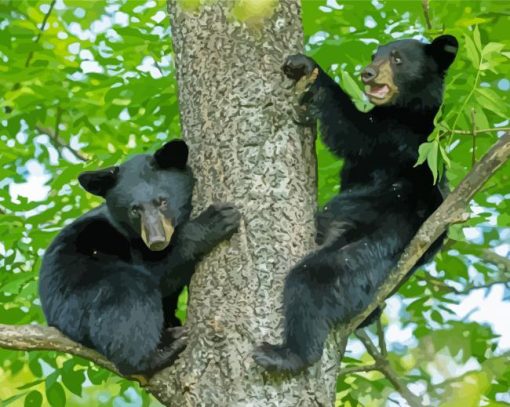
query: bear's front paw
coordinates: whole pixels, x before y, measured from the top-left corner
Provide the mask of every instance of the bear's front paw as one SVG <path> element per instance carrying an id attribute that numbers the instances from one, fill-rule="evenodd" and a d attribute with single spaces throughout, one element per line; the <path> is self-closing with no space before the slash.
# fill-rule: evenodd
<path id="1" fill-rule="evenodd" d="M 282 67 L 283 72 L 289 79 L 298 80 L 304 77 L 309 77 L 315 71 L 318 67 L 314 60 L 304 55 L 300 54 L 296 54 L 287 57 Z"/>
<path id="2" fill-rule="evenodd" d="M 207 215 L 207 226 L 211 235 L 210 238 L 214 240 L 223 240 L 231 237 L 239 228 L 241 217 L 239 210 L 229 203 L 217 203 L 210 206 L 205 212 Z"/>

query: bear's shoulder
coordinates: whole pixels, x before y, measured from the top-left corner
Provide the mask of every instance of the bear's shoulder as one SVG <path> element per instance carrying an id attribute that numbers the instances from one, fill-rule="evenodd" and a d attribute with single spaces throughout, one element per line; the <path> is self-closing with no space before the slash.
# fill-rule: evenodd
<path id="1" fill-rule="evenodd" d="M 48 252 L 59 250 L 90 256 L 97 255 L 111 255 L 118 256 L 125 260 L 129 260 L 130 256 L 130 245 L 127 239 L 112 222 L 105 205 L 101 205 L 91 210 L 75 220 L 64 228 L 54 241 Z"/>

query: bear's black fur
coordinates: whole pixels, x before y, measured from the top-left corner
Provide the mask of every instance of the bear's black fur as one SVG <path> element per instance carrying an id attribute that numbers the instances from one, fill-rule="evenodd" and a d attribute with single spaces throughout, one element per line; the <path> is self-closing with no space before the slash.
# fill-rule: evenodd
<path id="1" fill-rule="evenodd" d="M 217 244 L 231 235 L 238 228 L 240 213 L 231 206 L 217 204 L 208 208 L 194 220 L 190 220 L 192 190 L 194 182 L 191 170 L 186 166 L 188 151 L 185 142 L 178 140 L 167 143 L 153 155 L 138 155 L 118 167 L 84 173 L 79 176 L 79 182 L 87 191 L 105 198 L 105 204 L 93 209 L 64 228 L 51 244 L 44 256 L 41 269 L 39 286 L 41 302 L 48 324 L 57 328 L 74 340 L 94 348 L 111 360 L 123 374 L 144 373 L 149 374 L 171 363 L 186 344 L 182 326 L 164 331 L 164 326 L 176 326 L 175 312 L 178 294 L 190 280 L 196 263 Z"/>
<path id="2" fill-rule="evenodd" d="M 386 278 L 406 246 L 424 221 L 442 203 L 442 196 L 427 166 L 415 166 L 418 156 L 418 148 L 432 131 L 434 118 L 442 102 L 443 84 L 446 72 L 456 55 L 458 44 L 453 36 L 441 36 L 428 45 L 415 40 L 401 40 L 379 47 L 371 63 L 361 74 L 366 86 L 366 94 L 376 107 L 368 113 L 359 112 L 350 99 L 332 79 L 311 59 L 303 55 L 289 56 L 283 67 L 284 73 L 304 90 L 301 101 L 313 119 L 319 119 L 324 143 L 336 154 L 344 158 L 341 180 L 342 192 L 330 201 L 317 216 L 317 242 L 321 248 L 308 255 L 289 272 L 284 288 L 284 342 L 280 345 L 263 344 L 255 351 L 254 360 L 268 370 L 283 371 L 296 371 L 316 362 L 321 358 L 324 343 L 331 326 L 347 321 L 364 309 L 372 300 L 376 289 Z M 428 259 L 440 248 L 441 238 L 420 262 Z"/>

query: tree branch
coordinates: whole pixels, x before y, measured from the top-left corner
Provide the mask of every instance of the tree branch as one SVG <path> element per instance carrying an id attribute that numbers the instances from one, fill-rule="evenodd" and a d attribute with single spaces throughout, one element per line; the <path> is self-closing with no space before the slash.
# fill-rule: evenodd
<path id="1" fill-rule="evenodd" d="M 425 19 L 427 28 L 429 30 L 433 29 L 432 28 L 432 26 L 430 18 L 430 7 L 429 0 L 422 0 L 422 5 Z"/>
<path id="2" fill-rule="evenodd" d="M 369 365 L 353 366 L 343 367 L 339 373 L 339 375 L 343 376 L 344 375 L 348 375 L 356 373 L 365 373 L 377 370 L 378 372 L 380 368 L 380 366 L 376 363 L 374 363 Z"/>
<path id="3" fill-rule="evenodd" d="M 472 243 L 462 241 L 458 241 L 451 239 L 449 239 L 444 243 L 443 248 L 446 250 L 453 248 L 458 248 L 470 254 L 476 255 L 476 256 L 485 261 L 491 263 L 501 269 L 501 272 L 510 272 L 510 258 L 505 257 L 498 254 L 489 248 L 484 248 Z"/>
<path id="4" fill-rule="evenodd" d="M 351 366 L 341 369 L 340 375 L 348 375 L 348 374 L 368 372 L 376 370 L 380 372 L 391 382 L 394 387 L 408 403 L 412 407 L 419 407 L 422 405 L 420 400 L 415 394 L 411 392 L 403 381 L 401 381 L 397 373 L 390 365 L 386 357 L 386 349 L 383 338 L 384 334 L 378 329 L 380 352 L 363 329 L 356 331 L 355 334 L 365 347 L 367 351 L 374 360 L 374 363 L 369 365 Z M 379 320 L 378 327 L 382 327 Z"/>
<path id="5" fill-rule="evenodd" d="M 510 273 L 510 259 L 502 256 L 489 249 L 482 249 L 477 255 L 482 259 L 488 262 L 492 263 L 502 269 L 501 271 L 505 271 Z"/>
<path id="6" fill-rule="evenodd" d="M 53 0 L 50 5 L 48 11 L 45 15 L 41 24 L 39 28 L 39 32 L 34 40 L 34 44 L 37 44 L 40 40 L 46 26 L 48 20 L 56 3 L 56 0 Z M 30 64 L 34 54 L 34 49 L 28 55 L 24 65 L 26 69 Z M 5 113 L 9 114 L 12 110 L 11 106 L 8 105 L 4 107 Z M 15 90 L 19 88 L 21 82 L 17 82 L 12 86 L 12 90 Z M 30 19 L 26 18 L 30 21 Z"/>
<path id="7" fill-rule="evenodd" d="M 386 358 L 378 349 L 364 330 L 358 330 L 355 334 L 357 337 L 363 344 L 367 350 L 367 352 L 371 355 L 375 362 L 374 367 L 385 375 L 387 379 L 391 382 L 394 387 L 408 403 L 412 407 L 421 407 L 422 405 L 421 401 L 415 394 L 411 392 L 403 381 L 401 381 L 397 373 L 391 366 Z"/>
<path id="8" fill-rule="evenodd" d="M 50 5 L 48 11 L 45 15 L 39 29 L 39 32 L 34 42 L 36 44 L 38 43 L 45 29 L 48 20 L 56 3 L 56 0 L 53 0 Z M 34 51 L 31 51 L 29 54 L 25 63 L 25 69 L 29 66 L 34 54 Z"/>
<path id="9" fill-rule="evenodd" d="M 378 343 L 380 350 L 380 352 L 383 357 L 387 357 L 387 348 L 385 339 L 384 330 L 382 324 L 380 316 L 377 320 L 377 327 Z"/>
<path id="10" fill-rule="evenodd" d="M 37 325 L 10 325 L 0 324 L 0 347 L 16 350 L 50 350 L 64 352 L 87 359 L 119 375 L 119 373 L 114 364 L 96 351 L 79 344 L 64 335 L 59 331 L 52 327 Z"/>
<path id="11" fill-rule="evenodd" d="M 88 157 L 85 153 L 80 150 L 77 150 L 71 147 L 58 133 L 58 128 L 60 120 L 61 113 L 57 113 L 57 119 L 55 130 L 39 125 L 36 126 L 36 130 L 41 133 L 45 134 L 49 137 L 50 141 L 56 149 L 60 151 L 66 148 L 74 157 L 80 161 L 88 161 Z"/>
<path id="12" fill-rule="evenodd" d="M 442 290 L 453 294 L 460 295 L 465 295 L 469 294 L 474 290 L 491 288 L 493 286 L 501 284 L 509 286 L 510 282 L 510 276 L 499 280 L 495 280 L 484 284 L 469 284 L 465 285 L 462 289 L 458 289 L 445 282 L 438 278 L 427 275 L 420 278 L 433 286 L 436 291 Z"/>
<path id="13" fill-rule="evenodd" d="M 396 268 L 392 270 L 385 282 L 379 287 L 370 306 L 350 321 L 346 326 L 347 331 L 351 332 L 392 293 L 433 243 L 445 232 L 450 224 L 462 218 L 466 208 L 476 192 L 481 188 L 491 175 L 507 161 L 510 156 L 510 133 L 505 133 L 465 177 L 455 190 L 450 193 L 439 208 L 430 216 L 420 228 L 416 235 L 409 244 L 400 258 Z"/>

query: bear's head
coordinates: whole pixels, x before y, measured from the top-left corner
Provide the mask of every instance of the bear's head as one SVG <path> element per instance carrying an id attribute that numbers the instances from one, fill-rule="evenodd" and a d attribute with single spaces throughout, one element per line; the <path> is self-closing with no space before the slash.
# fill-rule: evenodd
<path id="1" fill-rule="evenodd" d="M 444 35 L 437 38 L 430 44 L 425 44 L 413 39 L 395 41 L 379 47 L 373 57 L 372 62 L 362 71 L 361 78 L 365 85 L 365 92 L 371 102 L 377 106 L 385 105 L 400 106 L 404 107 L 413 105 L 422 108 L 437 108 L 441 104 L 443 87 L 443 79 L 449 67 L 454 60 L 458 49 L 458 43 L 455 37 L 448 35 Z"/>
<path id="2" fill-rule="evenodd" d="M 130 238 L 141 238 L 148 248 L 153 251 L 159 251 L 165 249 L 169 244 L 175 228 L 189 218 L 191 210 L 191 200 L 194 181 L 191 170 L 187 167 L 188 147 L 182 140 L 175 140 L 167 143 L 152 155 L 142 154 L 134 157 L 121 165 L 95 171 L 85 172 L 79 175 L 79 181 L 83 188 L 93 194 L 104 198 L 113 223 L 126 235 Z"/>

